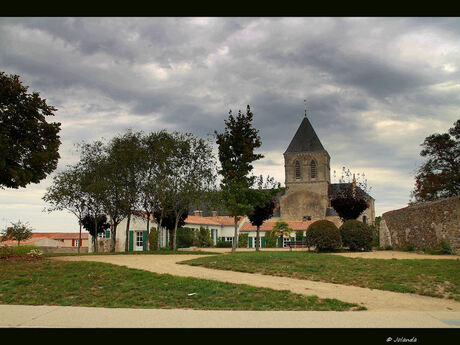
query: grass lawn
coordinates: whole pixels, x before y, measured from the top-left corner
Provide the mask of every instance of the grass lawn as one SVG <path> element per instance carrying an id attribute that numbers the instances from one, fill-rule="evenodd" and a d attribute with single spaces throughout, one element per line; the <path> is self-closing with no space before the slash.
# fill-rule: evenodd
<path id="1" fill-rule="evenodd" d="M 449 298 L 460 301 L 460 260 L 395 260 L 350 258 L 322 253 L 304 252 L 243 252 L 232 254 L 200 258 L 181 262 L 190 265 L 219 269 L 288 277 L 348 285 L 399 292 L 405 292 L 444 298 Z"/>
<path id="2" fill-rule="evenodd" d="M 166 274 L 159 274 L 105 263 L 89 262 L 63 262 L 44 259 L 33 261 L 0 261 L 0 304 L 7 304 L 76 306 L 132 308 L 180 308 L 222 310 L 359 310 L 365 309 L 355 304 L 342 302 L 335 299 L 320 299 L 315 296 L 306 296 L 284 291 L 192 278 L 178 277 Z"/>

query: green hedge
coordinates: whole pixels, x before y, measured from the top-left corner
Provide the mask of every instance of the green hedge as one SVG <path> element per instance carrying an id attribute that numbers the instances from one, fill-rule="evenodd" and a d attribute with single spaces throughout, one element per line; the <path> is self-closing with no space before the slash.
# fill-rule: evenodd
<path id="1" fill-rule="evenodd" d="M 241 248 L 247 248 L 248 246 L 248 240 L 249 236 L 246 232 L 246 234 L 239 234 L 238 237 L 238 247 Z"/>
<path id="2" fill-rule="evenodd" d="M 265 247 L 268 248 L 275 248 L 277 244 L 277 237 L 275 236 L 273 236 L 273 232 L 271 231 L 266 231 L 265 234 Z"/>
<path id="3" fill-rule="evenodd" d="M 195 232 L 193 229 L 187 228 L 182 228 L 182 227 L 177 229 L 176 238 L 176 244 L 177 248 L 188 248 L 192 246 L 193 246 L 193 242 L 195 238 Z"/>
<path id="4" fill-rule="evenodd" d="M 343 246 L 348 247 L 353 251 L 369 251 L 372 249 L 373 233 L 371 228 L 365 224 L 357 220 L 347 220 L 340 228 L 340 232 L 342 239 Z"/>
<path id="5" fill-rule="evenodd" d="M 339 249 L 342 245 L 341 235 L 339 230 L 334 223 L 326 220 L 320 220 L 311 224 L 308 229 L 306 235 L 306 241 L 308 246 L 316 247 L 316 251 L 326 251 L 335 250 Z"/>

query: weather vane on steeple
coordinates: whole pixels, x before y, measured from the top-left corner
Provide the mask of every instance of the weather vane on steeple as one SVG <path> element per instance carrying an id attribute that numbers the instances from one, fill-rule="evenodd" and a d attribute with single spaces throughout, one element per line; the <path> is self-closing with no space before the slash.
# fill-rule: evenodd
<path id="1" fill-rule="evenodd" d="M 306 99 L 304 99 L 305 109 L 305 115 L 303 116 L 307 117 L 307 108 Z"/>

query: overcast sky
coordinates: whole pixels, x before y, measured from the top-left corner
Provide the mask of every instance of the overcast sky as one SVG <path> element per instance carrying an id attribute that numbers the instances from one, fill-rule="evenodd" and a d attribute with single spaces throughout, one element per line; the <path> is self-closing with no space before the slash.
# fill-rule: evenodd
<path id="1" fill-rule="evenodd" d="M 266 157 L 255 164 L 254 174 L 269 174 L 284 184 L 283 154 L 303 118 L 304 99 L 308 99 L 307 114 L 323 145 L 331 157 L 331 175 L 345 166 L 353 172 L 365 173 L 375 201 L 376 214 L 407 206 L 414 183 L 415 170 L 423 161 L 419 154 L 424 138 L 430 134 L 446 132 L 460 116 L 460 18 L 231 18 L 0 18 L 0 71 L 21 76 L 23 82 L 57 108 L 54 120 L 62 123 L 59 170 L 77 161 L 76 143 L 111 137 L 129 128 L 146 132 L 163 129 L 187 131 L 204 138 L 217 130 L 222 132 L 230 108 L 235 113 L 249 104 L 254 114 L 254 125 L 260 132 L 263 147 L 258 151 Z M 51 181 L 49 177 L 40 183 L 25 188 L 0 190 L 0 229 L 14 220 L 27 221 L 37 231 L 78 231 L 77 218 L 65 212 L 45 213 L 42 198 Z"/>

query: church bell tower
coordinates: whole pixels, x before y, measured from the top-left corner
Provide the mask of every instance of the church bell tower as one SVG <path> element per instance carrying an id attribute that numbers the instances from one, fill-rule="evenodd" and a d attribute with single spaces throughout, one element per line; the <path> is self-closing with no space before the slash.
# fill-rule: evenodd
<path id="1" fill-rule="evenodd" d="M 280 204 L 281 218 L 287 220 L 311 220 L 324 219 L 329 202 L 328 193 L 330 181 L 330 156 L 321 143 L 310 122 L 307 117 L 305 111 L 305 116 L 284 154 L 285 170 L 285 185 L 287 189 L 285 193 L 280 200 Z"/>

